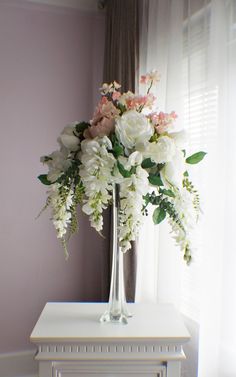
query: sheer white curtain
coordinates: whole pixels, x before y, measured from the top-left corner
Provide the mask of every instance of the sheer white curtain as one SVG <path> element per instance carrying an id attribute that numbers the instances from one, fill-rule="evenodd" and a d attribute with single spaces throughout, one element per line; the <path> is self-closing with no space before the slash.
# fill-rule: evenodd
<path id="1" fill-rule="evenodd" d="M 179 114 L 179 126 L 183 126 L 190 131 L 188 153 L 200 150 L 208 151 L 205 161 L 191 169 L 191 176 L 201 195 L 203 214 L 195 236 L 196 248 L 193 255 L 193 264 L 189 267 L 184 266 L 180 253 L 172 241 L 167 225 L 161 225 L 158 230 L 147 223 L 140 238 L 137 292 L 137 300 L 171 301 L 186 315 L 200 323 L 198 377 L 236 377 L 236 243 L 234 234 L 236 210 L 236 120 L 236 0 L 144 0 L 143 24 L 141 54 L 141 73 L 154 68 L 160 71 L 162 78 L 156 93 L 160 109 L 168 112 L 174 110 Z M 146 268 L 148 280 L 142 272 Z"/>

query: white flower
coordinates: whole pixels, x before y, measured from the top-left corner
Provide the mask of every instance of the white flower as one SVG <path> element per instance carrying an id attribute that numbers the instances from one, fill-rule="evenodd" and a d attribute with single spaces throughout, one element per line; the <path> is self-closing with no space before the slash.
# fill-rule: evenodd
<path id="1" fill-rule="evenodd" d="M 131 246 L 130 242 L 134 240 L 138 234 L 141 225 L 143 221 L 142 209 L 144 205 L 144 201 L 143 196 L 147 193 L 149 189 L 148 178 L 148 174 L 141 166 L 137 166 L 136 171 L 131 177 L 121 180 L 120 185 L 120 196 L 119 237 L 120 245 L 125 253 Z"/>
<path id="2" fill-rule="evenodd" d="M 136 151 L 131 154 L 130 154 L 128 159 L 128 163 L 130 166 L 130 167 L 138 165 L 141 165 L 142 161 L 142 154 L 138 151 Z"/>
<path id="3" fill-rule="evenodd" d="M 157 142 L 148 143 L 146 149 L 143 153 L 146 158 L 151 158 L 151 160 L 157 163 L 164 163 L 168 162 L 172 160 L 176 150 L 175 144 L 173 140 L 170 137 L 166 136 L 160 136 L 162 137 L 158 138 Z"/>
<path id="4" fill-rule="evenodd" d="M 65 148 L 61 148 L 61 150 L 59 151 L 55 151 L 49 155 L 41 157 L 40 161 L 48 165 L 49 171 L 47 177 L 49 181 L 54 182 L 70 167 L 71 163 L 71 162 L 68 158 L 68 152 Z"/>
<path id="5" fill-rule="evenodd" d="M 76 132 L 76 127 L 75 127 L 78 122 L 73 122 L 73 123 L 66 126 L 63 130 L 61 134 L 58 139 L 58 142 L 63 144 L 65 147 L 71 151 L 75 151 L 78 150 L 79 146 L 79 140 L 77 136 L 75 136 Z"/>
<path id="6" fill-rule="evenodd" d="M 62 196 L 60 192 L 60 190 L 61 186 L 57 183 L 56 183 L 50 186 L 49 196 L 49 199 L 50 205 L 52 209 L 52 220 L 55 227 L 57 233 L 57 237 L 63 239 L 67 231 L 68 224 L 70 223 L 71 219 L 71 214 L 70 209 L 73 203 L 73 191 L 70 189 L 66 194 Z"/>
<path id="7" fill-rule="evenodd" d="M 182 131 L 174 132 L 173 132 L 168 135 L 173 139 L 174 139 L 176 146 L 180 149 L 184 149 L 185 145 L 186 147 L 187 139 L 187 134 L 185 130 L 180 130 Z"/>
<path id="8" fill-rule="evenodd" d="M 130 157 L 121 156 L 118 158 L 119 162 L 123 165 L 126 170 L 130 170 L 133 166 L 141 165 L 142 161 L 143 158 L 141 153 L 137 151 L 135 151 L 128 156 Z"/>
<path id="9" fill-rule="evenodd" d="M 196 212 L 193 205 L 193 199 L 191 194 L 185 187 L 180 189 L 179 188 L 179 193 L 175 198 L 174 202 L 175 204 L 175 208 L 179 215 L 179 217 L 184 225 L 187 232 L 194 228 L 194 226 L 196 223 Z"/>
<path id="10" fill-rule="evenodd" d="M 91 140 L 90 139 L 82 140 L 80 157 L 81 161 L 80 172 L 80 176 L 85 189 L 85 200 L 82 208 L 83 212 L 90 216 L 91 227 L 92 226 L 98 231 L 102 231 L 103 223 L 102 213 L 105 208 L 106 209 L 111 198 L 112 184 L 112 173 L 115 162 L 115 157 L 106 149 L 111 149 L 112 145 L 108 137 L 105 136 L 101 138 L 98 137 Z"/>
<path id="11" fill-rule="evenodd" d="M 185 159 L 182 151 L 176 148 L 175 153 L 171 161 L 166 163 L 164 167 L 161 171 L 161 176 L 163 180 L 168 182 L 174 185 L 179 188 L 181 188 L 182 187 L 183 175 L 186 170 L 186 168 Z"/>
<path id="12" fill-rule="evenodd" d="M 193 199 L 191 194 L 185 187 L 180 189 L 176 190 L 175 194 L 175 198 L 170 200 L 174 203 L 173 204 L 176 212 L 181 226 L 176 222 L 175 222 L 170 217 L 169 222 L 171 226 L 173 234 L 173 237 L 176 241 L 180 248 L 184 253 L 184 258 L 188 264 L 190 262 L 191 258 L 190 250 L 192 250 L 192 240 L 194 237 L 194 228 L 197 221 L 197 217 L 195 209 L 193 203 Z"/>
<path id="13" fill-rule="evenodd" d="M 124 113 L 121 117 L 116 119 L 115 131 L 116 135 L 119 140 L 128 151 L 135 147 L 138 149 L 138 147 L 147 143 L 152 135 L 154 131 L 153 127 L 150 122 L 146 117 L 146 116 L 134 110 L 131 110 Z"/>

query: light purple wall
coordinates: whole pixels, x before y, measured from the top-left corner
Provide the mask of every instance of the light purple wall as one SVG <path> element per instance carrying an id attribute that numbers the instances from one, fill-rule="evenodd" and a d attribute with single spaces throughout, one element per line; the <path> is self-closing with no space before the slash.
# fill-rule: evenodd
<path id="1" fill-rule="evenodd" d="M 36 320 L 47 301 L 95 301 L 101 298 L 101 267 L 102 255 L 108 241 L 104 241 L 89 226 L 87 218 L 81 216 L 79 233 L 70 243 L 70 259 L 65 262 L 62 248 L 55 235 L 53 227 L 49 220 L 49 212 L 43 214 L 38 220 L 34 219 L 42 207 L 46 198 L 45 189 L 36 179 L 37 175 L 45 171 L 39 160 L 40 156 L 57 148 L 56 138 L 65 124 L 74 120 L 89 120 L 92 114 L 95 98 L 95 91 L 102 81 L 102 70 L 104 31 L 104 15 L 99 13 L 91 13 L 46 6 L 33 5 L 24 1 L 0 0 L 0 125 L 1 129 L 0 146 L 0 289 L 0 353 L 30 349 L 29 337 Z"/>

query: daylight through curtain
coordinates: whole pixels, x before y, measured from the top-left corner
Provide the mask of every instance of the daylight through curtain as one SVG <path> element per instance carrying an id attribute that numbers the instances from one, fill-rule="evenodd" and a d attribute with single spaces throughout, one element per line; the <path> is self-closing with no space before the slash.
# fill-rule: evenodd
<path id="1" fill-rule="evenodd" d="M 161 225 L 158 232 L 154 227 L 141 235 L 139 252 L 142 265 L 138 267 L 137 298 L 140 302 L 145 298 L 155 301 L 171 301 L 189 318 L 199 325 L 199 348 L 198 377 L 232 377 L 236 375 L 236 243 L 234 233 L 234 215 L 236 208 L 234 197 L 236 190 L 236 177 L 235 172 L 236 150 L 235 101 L 236 93 L 236 0 L 158 0 L 143 1 L 144 10 L 149 10 L 143 18 L 142 39 L 144 46 L 141 50 L 141 73 L 154 68 L 159 70 L 162 77 L 156 92 L 160 109 L 168 112 L 174 110 L 179 114 L 178 125 L 186 128 L 189 133 L 188 154 L 202 149 L 208 153 L 204 161 L 191 169 L 190 174 L 201 195 L 203 212 L 194 239 L 196 247 L 193 254 L 193 262 L 190 267 L 186 267 L 179 252 L 169 234 L 168 225 Z M 183 371 L 183 376 L 196 377 L 197 372 L 189 367 L 188 371 Z M 151 265 L 151 271 L 146 282 L 143 272 Z M 196 360 L 198 350 L 196 340 L 193 346 Z"/>

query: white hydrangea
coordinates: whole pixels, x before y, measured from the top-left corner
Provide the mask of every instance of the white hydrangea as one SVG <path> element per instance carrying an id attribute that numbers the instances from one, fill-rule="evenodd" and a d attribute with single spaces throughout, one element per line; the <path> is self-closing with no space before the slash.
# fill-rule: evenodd
<path id="1" fill-rule="evenodd" d="M 115 158 L 108 150 L 112 148 L 111 140 L 105 136 L 104 137 L 91 140 L 87 139 L 81 142 L 81 157 L 80 176 L 84 186 L 86 199 L 82 208 L 83 212 L 90 216 L 91 226 L 95 228 L 97 231 L 101 231 L 103 227 L 103 220 L 102 213 L 105 208 L 106 209 L 111 198 L 112 184 L 112 172 L 115 162 Z"/>

